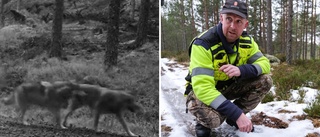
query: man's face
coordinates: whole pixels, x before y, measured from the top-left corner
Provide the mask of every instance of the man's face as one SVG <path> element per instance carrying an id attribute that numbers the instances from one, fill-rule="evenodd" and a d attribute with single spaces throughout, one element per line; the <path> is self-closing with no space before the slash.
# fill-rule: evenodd
<path id="1" fill-rule="evenodd" d="M 231 14 L 220 14 L 220 21 L 221 19 L 223 33 L 226 38 L 227 42 L 231 42 L 229 43 L 236 41 L 241 35 L 243 31 L 248 25 L 248 20 L 241 17 L 235 14 L 229 13 Z"/>

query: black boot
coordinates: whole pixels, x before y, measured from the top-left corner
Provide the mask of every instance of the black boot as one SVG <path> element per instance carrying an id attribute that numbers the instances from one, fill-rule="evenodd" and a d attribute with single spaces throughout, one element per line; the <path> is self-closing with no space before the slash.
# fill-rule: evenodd
<path id="1" fill-rule="evenodd" d="M 198 137 L 210 137 L 211 129 L 204 126 L 198 123 L 197 123 L 195 127 L 196 135 Z"/>

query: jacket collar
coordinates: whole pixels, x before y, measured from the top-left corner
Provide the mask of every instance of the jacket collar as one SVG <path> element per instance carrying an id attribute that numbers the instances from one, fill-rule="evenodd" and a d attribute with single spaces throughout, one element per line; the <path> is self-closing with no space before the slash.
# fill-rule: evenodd
<path id="1" fill-rule="evenodd" d="M 227 42 L 226 38 L 223 33 L 222 30 L 222 23 L 220 22 L 217 27 L 217 31 L 218 35 L 219 36 L 222 43 L 222 45 L 225 50 L 227 54 L 232 54 L 236 53 L 233 49 L 232 47 L 234 46 L 230 45 L 231 44 Z M 239 44 L 239 40 L 238 38 L 235 42 L 236 46 L 240 45 Z"/>

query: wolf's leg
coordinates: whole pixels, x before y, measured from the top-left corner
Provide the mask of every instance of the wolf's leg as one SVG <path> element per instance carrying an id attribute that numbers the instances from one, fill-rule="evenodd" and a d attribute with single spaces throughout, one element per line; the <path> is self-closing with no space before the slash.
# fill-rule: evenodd
<path id="1" fill-rule="evenodd" d="M 21 122 L 25 125 L 30 125 L 27 121 L 25 117 L 25 114 L 29 106 L 27 102 L 25 101 L 23 96 L 19 96 L 19 94 L 18 93 L 14 93 L 17 94 L 13 97 L 15 97 L 17 107 L 19 111 L 19 118 Z"/>
<path id="2" fill-rule="evenodd" d="M 99 123 L 100 113 L 98 109 L 99 108 L 95 108 L 94 110 L 93 108 L 94 122 L 93 128 L 96 132 L 97 131 L 98 123 Z"/>
<path id="3" fill-rule="evenodd" d="M 67 119 L 69 116 L 70 115 L 74 112 L 73 111 L 80 107 L 80 106 L 76 104 L 80 104 L 74 99 L 71 99 L 71 102 L 69 104 L 67 109 L 66 110 L 67 113 L 66 114 L 63 118 L 63 121 L 60 126 L 63 128 L 67 128 Z"/>
<path id="4" fill-rule="evenodd" d="M 130 131 L 130 130 L 127 125 L 126 121 L 125 121 L 122 113 L 120 112 L 116 114 L 117 117 L 120 122 L 125 130 L 129 136 L 138 136 L 136 135 Z"/>
<path id="5" fill-rule="evenodd" d="M 25 119 L 25 114 L 27 109 L 26 106 L 20 107 L 20 108 L 19 112 L 20 110 L 19 118 L 21 122 L 25 125 L 30 125 L 27 121 L 26 117 Z"/>
<path id="6" fill-rule="evenodd" d="M 63 117 L 63 121 L 60 126 L 63 128 L 67 128 L 67 120 L 68 116 L 72 114 L 73 110 L 67 109 L 67 114 Z"/>
<path id="7" fill-rule="evenodd" d="M 58 127 L 59 126 L 61 125 L 61 121 L 60 123 L 61 119 L 60 116 L 61 118 L 60 108 L 58 109 L 48 109 L 53 113 L 54 117 L 54 118 Z M 63 128 L 62 126 L 61 128 Z"/>

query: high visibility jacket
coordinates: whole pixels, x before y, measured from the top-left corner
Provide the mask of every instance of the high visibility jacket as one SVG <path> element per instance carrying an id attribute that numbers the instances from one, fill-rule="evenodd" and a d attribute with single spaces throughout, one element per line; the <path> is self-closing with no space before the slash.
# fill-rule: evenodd
<path id="1" fill-rule="evenodd" d="M 216 26 L 204 32 L 198 36 L 193 40 L 189 49 L 190 58 L 189 75 L 191 75 L 191 83 L 193 91 L 197 98 L 205 104 L 211 106 L 216 109 L 227 99 L 219 92 L 219 89 L 222 89 L 229 85 L 234 81 L 256 77 L 262 74 L 266 74 L 270 72 L 270 64 L 268 59 L 262 54 L 257 45 L 255 41 L 245 32 L 240 37 L 234 44 L 223 44 L 223 40 L 224 38 L 220 38 L 217 32 L 218 27 Z M 239 67 L 242 76 L 235 78 L 230 78 L 223 72 L 218 69 L 224 64 L 232 64 Z"/>

